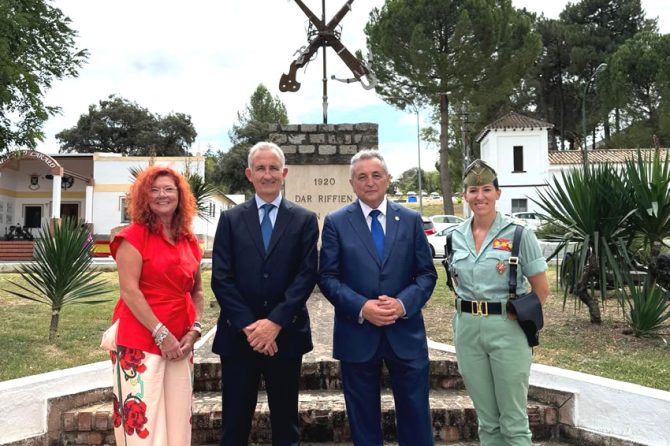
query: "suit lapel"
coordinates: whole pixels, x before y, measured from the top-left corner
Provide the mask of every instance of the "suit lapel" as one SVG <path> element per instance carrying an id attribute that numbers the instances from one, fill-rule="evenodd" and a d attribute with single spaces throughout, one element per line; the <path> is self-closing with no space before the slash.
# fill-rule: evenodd
<path id="1" fill-rule="evenodd" d="M 394 245 L 395 240 L 397 236 L 399 226 L 401 223 L 399 206 L 387 200 L 386 225 L 385 239 L 384 246 L 384 256 L 382 266 L 384 265 L 389 258 Z"/>
<path id="2" fill-rule="evenodd" d="M 242 205 L 245 206 L 244 217 L 249 234 L 261 257 L 265 257 L 265 250 L 263 244 L 260 226 L 259 213 L 256 205 L 255 198 L 253 198 Z"/>
<path id="3" fill-rule="evenodd" d="M 276 218 L 267 252 L 267 257 L 271 254 L 293 217 L 293 204 L 282 197 Z M 259 232 L 260 230 L 260 224 L 259 226 Z"/>
<path id="4" fill-rule="evenodd" d="M 365 217 L 358 201 L 356 201 L 350 205 L 347 211 L 347 215 L 350 223 L 363 244 L 377 263 L 381 266 L 381 261 L 378 256 L 372 237 L 371 231 L 367 224 Z"/>

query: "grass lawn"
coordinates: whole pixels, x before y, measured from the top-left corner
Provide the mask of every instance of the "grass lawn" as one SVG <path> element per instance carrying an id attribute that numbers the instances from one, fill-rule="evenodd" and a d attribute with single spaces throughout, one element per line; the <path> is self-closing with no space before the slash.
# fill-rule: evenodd
<path id="1" fill-rule="evenodd" d="M 545 308 L 545 328 L 541 335 L 541 345 L 535 349 L 535 361 L 541 363 L 639 384 L 670 391 L 670 347 L 662 338 L 636 338 L 622 333 L 625 326 L 621 312 L 615 302 L 610 302 L 604 311 L 602 325 L 596 326 L 589 323 L 588 313 L 584 308 L 574 309 L 570 300 L 566 310 L 562 310 L 562 293 L 555 290 Z M 3 322 L 0 327 L 0 381 L 81 365 L 106 359 L 106 353 L 99 348 L 101 334 L 109 326 L 113 306 L 118 294 L 116 272 L 102 274 L 110 287 L 110 302 L 95 306 L 77 305 L 65 308 L 61 315 L 58 339 L 50 344 L 47 340 L 51 312 L 46 305 L 20 300 L 0 291 L 0 318 Z M 443 269 L 440 265 L 438 285 L 424 312 L 429 337 L 436 341 L 451 343 L 452 337 L 453 298 L 446 288 Z M 205 293 L 206 300 L 203 321 L 204 329 L 209 330 L 216 322 L 219 307 L 208 303 L 216 299 L 207 285 Z M 21 280 L 17 274 L 0 274 L 0 290 L 10 287 L 9 280 Z M 211 271 L 203 271 L 203 282 L 209 284 Z"/>
<path id="2" fill-rule="evenodd" d="M 21 281 L 19 274 L 0 274 L 0 318 L 3 322 L 0 327 L 0 381 L 101 361 L 108 358 L 108 354 L 99 347 L 102 333 L 110 326 L 112 313 L 118 294 L 117 272 L 106 272 L 101 275 L 110 286 L 109 303 L 94 305 L 76 305 L 65 307 L 61 313 L 57 339 L 52 343 L 47 342 L 50 320 L 50 307 L 14 297 L 3 291 L 12 286 L 8 281 Z M 215 299 L 209 285 L 212 271 L 203 271 L 203 281 L 205 285 L 205 313 L 202 321 L 205 332 L 215 325 L 218 315 L 218 306 L 211 307 L 208 302 Z"/>
<path id="3" fill-rule="evenodd" d="M 570 296 L 563 311 L 563 292 L 555 287 L 555 270 L 550 268 L 549 274 L 552 293 L 544 308 L 545 326 L 540 335 L 540 345 L 534 349 L 534 358 L 535 362 L 670 391 L 670 347 L 666 340 L 670 331 L 670 324 L 665 332 L 665 338 L 637 338 L 622 333 L 626 326 L 622 312 L 616 301 L 609 301 L 603 311 L 603 321 L 601 325 L 594 325 L 589 322 L 589 316 L 586 307 L 576 308 Z M 438 271 L 439 277 L 436 289 L 424 310 L 428 335 L 432 340 L 451 344 L 453 340 L 451 321 L 454 313 L 453 294 L 446 288 L 444 269 L 440 264 Z"/>
<path id="4" fill-rule="evenodd" d="M 428 200 L 424 199 L 422 206 L 422 216 L 429 217 L 435 215 L 440 215 L 445 214 L 442 201 L 432 200 Z M 463 203 L 454 204 L 454 215 L 463 217 Z M 419 211 L 419 207 L 418 203 L 402 203 L 403 205 L 415 210 L 418 212 Z"/>

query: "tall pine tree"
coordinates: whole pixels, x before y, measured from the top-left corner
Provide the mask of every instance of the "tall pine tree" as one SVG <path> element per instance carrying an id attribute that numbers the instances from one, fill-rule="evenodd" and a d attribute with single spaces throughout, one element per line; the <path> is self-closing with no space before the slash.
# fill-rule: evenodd
<path id="1" fill-rule="evenodd" d="M 238 121 L 228 134 L 234 145 L 226 152 L 213 155 L 213 160 L 207 163 L 209 168 L 207 174 L 208 181 L 215 183 L 228 193 L 243 193 L 248 196 L 253 195 L 253 188 L 247 179 L 244 172 L 247 165 L 247 159 L 249 150 L 255 143 L 266 140 L 269 135 L 269 124 L 288 124 L 288 117 L 286 107 L 278 97 L 273 97 L 269 91 L 264 85 L 260 84 L 253 93 L 249 102 L 242 112 L 238 112 L 237 117 Z"/>
<path id="2" fill-rule="evenodd" d="M 379 81 L 375 91 L 387 102 L 403 110 L 425 104 L 439 109 L 440 131 L 440 170 L 445 213 L 453 214 L 449 168 L 449 113 L 451 100 L 466 103 L 483 119 L 491 118 L 507 102 L 510 95 L 539 53 L 541 46 L 540 37 L 531 30 L 531 17 L 513 8 L 510 0 L 388 0 L 382 8 L 373 10 L 365 30 L 373 57 L 372 65 Z"/>

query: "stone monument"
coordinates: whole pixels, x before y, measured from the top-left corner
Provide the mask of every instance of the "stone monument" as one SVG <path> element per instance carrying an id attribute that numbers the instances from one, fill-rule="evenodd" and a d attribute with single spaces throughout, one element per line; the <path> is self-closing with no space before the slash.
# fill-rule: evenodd
<path id="1" fill-rule="evenodd" d="M 318 18 L 301 0 L 294 0 L 309 20 L 308 43 L 297 51 L 298 56 L 291 63 L 288 73 L 281 74 L 279 90 L 283 92 L 297 92 L 301 85 L 296 78 L 297 70 L 305 66 L 315 57 L 318 50 L 322 48 L 323 66 L 323 124 L 271 125 L 269 139 L 283 148 L 289 173 L 283 189 L 285 197 L 317 213 L 320 229 L 326 214 L 354 201 L 355 197 L 350 182 L 349 164 L 352 156 L 360 150 L 378 148 L 378 125 L 370 123 L 346 124 L 329 124 L 327 119 L 328 97 L 327 89 L 326 48 L 331 47 L 350 70 L 352 77 L 344 79 L 332 78 L 345 83 L 358 82 L 366 91 L 375 87 L 377 80 L 370 68 L 347 49 L 340 40 L 339 24 L 349 11 L 354 0 L 347 0 L 327 23 L 325 19 L 325 0 L 322 1 L 322 19 Z"/>
<path id="2" fill-rule="evenodd" d="M 326 214 L 356 200 L 350 182 L 349 164 L 352 156 L 361 150 L 378 148 L 378 125 L 371 123 L 358 123 L 356 124 L 319 124 L 275 125 L 271 126 L 270 140 L 280 146 L 284 151 L 289 172 L 284 184 L 284 195 L 287 199 L 297 203 L 317 213 L 320 229 Z"/>

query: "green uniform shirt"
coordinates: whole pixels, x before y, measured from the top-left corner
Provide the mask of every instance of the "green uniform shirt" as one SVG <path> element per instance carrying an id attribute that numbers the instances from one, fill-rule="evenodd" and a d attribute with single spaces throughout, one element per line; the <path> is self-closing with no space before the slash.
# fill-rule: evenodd
<path id="1" fill-rule="evenodd" d="M 517 224 L 514 219 L 503 216 L 498 211 L 496 218 L 478 253 L 476 252 L 471 228 L 472 218 L 468 219 L 452 231 L 452 257 L 450 263 L 451 272 L 455 279 L 456 292 L 461 299 L 475 300 L 499 301 L 508 298 L 509 260 L 514 234 Z M 529 292 L 530 286 L 526 279 L 547 270 L 547 265 L 535 235 L 530 228 L 524 227 L 519 254 L 519 265 L 517 269 L 517 296 Z"/>

